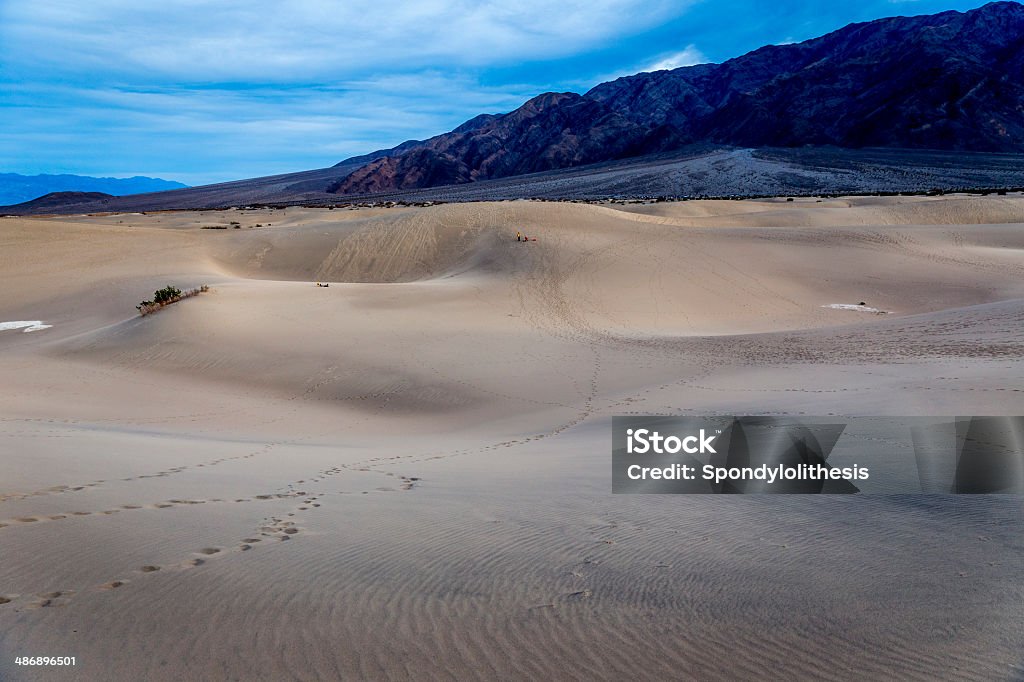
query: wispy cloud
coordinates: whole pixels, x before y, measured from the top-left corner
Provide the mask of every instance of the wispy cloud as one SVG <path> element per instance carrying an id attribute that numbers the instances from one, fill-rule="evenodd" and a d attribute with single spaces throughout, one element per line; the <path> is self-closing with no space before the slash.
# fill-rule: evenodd
<path id="1" fill-rule="evenodd" d="M 668 70 L 710 62 L 711 60 L 693 44 L 691 44 L 681 51 L 663 56 L 642 71 L 651 71 Z"/>
<path id="2" fill-rule="evenodd" d="M 539 0 L 430 1 L 384 0 L 339 3 L 327 0 L 224 0 L 214 3 L 197 0 L 143 4 L 132 0 L 36 0 L 4 3 L 0 36 L 8 48 L 6 58 L 68 71 L 79 69 L 123 76 L 146 73 L 148 78 L 174 78 L 185 82 L 276 81 L 297 78 L 320 80 L 362 73 L 437 67 L 449 62 L 464 67 L 558 58 L 656 25 L 678 10 L 678 4 L 665 0 L 569 0 L 557 4 Z"/>
<path id="3" fill-rule="evenodd" d="M 168 177 L 192 184 L 329 166 L 348 156 L 399 143 L 407 139 L 447 131 L 478 111 L 510 111 L 534 93 L 530 90 L 484 87 L 473 79 L 434 72 L 424 72 L 348 81 L 327 86 L 316 84 L 248 87 L 110 86 L 94 88 L 56 84 L 3 84 L 4 104 L 0 109 L 0 168 L 28 172 L 68 172 L 96 174 L 145 175 Z"/>

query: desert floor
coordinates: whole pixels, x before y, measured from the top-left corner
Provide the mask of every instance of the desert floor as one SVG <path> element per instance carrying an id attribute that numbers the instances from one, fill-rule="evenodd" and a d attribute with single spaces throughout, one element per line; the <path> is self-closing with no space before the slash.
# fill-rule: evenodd
<path id="1" fill-rule="evenodd" d="M 1024 511 L 1019 496 L 629 496 L 610 493 L 610 417 L 629 414 L 1024 415 L 1024 196 L 951 196 L 606 205 L 522 201 L 333 211 L 303 208 L 0 219 L 0 322 L 37 321 L 50 328 L 0 332 L 0 679 L 624 679 L 1021 679 L 1024 675 Z M 133 307 L 164 284 L 212 290 L 141 318 Z M 75 668 L 25 668 L 16 656 L 76 656 Z M 825 307 L 863 302 L 888 314 Z M 516 229 L 537 240 L 516 242 Z"/>

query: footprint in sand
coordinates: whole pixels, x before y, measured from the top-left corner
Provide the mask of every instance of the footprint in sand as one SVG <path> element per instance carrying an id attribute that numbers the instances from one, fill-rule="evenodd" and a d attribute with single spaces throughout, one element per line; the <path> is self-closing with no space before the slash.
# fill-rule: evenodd
<path id="1" fill-rule="evenodd" d="M 566 599 L 571 600 L 580 600 L 588 598 L 592 596 L 593 592 L 587 588 L 583 590 L 577 591 L 569 594 L 565 596 Z"/>
<path id="2" fill-rule="evenodd" d="M 146 565 L 139 568 L 140 572 L 147 573 L 158 571 L 161 570 L 159 566 L 150 565 Z"/>
<path id="3" fill-rule="evenodd" d="M 115 580 L 104 584 L 100 586 L 100 589 L 105 590 L 111 590 L 116 589 L 126 584 L 127 581 L 121 580 Z"/>
<path id="4" fill-rule="evenodd" d="M 199 553 L 206 555 L 211 555 L 219 553 L 221 550 L 218 548 L 207 547 L 200 550 L 199 549 Z"/>
<path id="5" fill-rule="evenodd" d="M 67 599 L 73 594 L 73 591 L 56 591 L 52 592 L 35 595 L 41 599 L 34 606 L 38 608 L 42 608 L 63 606 L 67 603 Z"/>

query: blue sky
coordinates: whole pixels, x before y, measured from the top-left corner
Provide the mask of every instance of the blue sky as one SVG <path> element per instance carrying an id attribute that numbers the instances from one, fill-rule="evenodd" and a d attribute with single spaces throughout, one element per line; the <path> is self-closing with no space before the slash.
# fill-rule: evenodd
<path id="1" fill-rule="evenodd" d="M 195 184 L 324 167 L 350 156 L 447 131 L 477 113 L 509 111 L 534 95 L 550 90 L 582 92 L 599 82 L 630 73 L 728 59 L 766 44 L 801 41 L 859 20 L 976 8 L 984 3 L 934 0 L 861 0 L 857 3 L 744 0 L 569 0 L 555 3 L 530 0 L 340 2 L 323 0 L 249 0 L 140 2 L 136 0 L 0 0 L 0 172 L 76 174 L 110 176 L 150 175 Z"/>

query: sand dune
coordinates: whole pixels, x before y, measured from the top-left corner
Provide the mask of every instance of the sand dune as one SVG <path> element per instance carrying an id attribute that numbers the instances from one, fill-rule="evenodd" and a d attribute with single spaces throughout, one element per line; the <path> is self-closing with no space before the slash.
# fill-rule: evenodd
<path id="1" fill-rule="evenodd" d="M 75 655 L 81 679 L 679 678 L 724 679 L 796 678 L 1013 679 L 1023 675 L 1021 501 L 1013 497 L 705 498 L 610 495 L 610 416 L 628 414 L 1020 414 L 1024 406 L 1024 197 L 951 196 L 611 205 L 509 202 L 363 210 L 276 209 L 0 220 L 0 320 L 46 321 L 48 330 L 0 330 L 0 464 L 0 679 L 66 679 L 67 671 L 19 668 L 16 655 Z M 164 284 L 212 289 L 141 319 L 133 306 Z M 516 242 L 517 229 L 538 240 Z"/>

